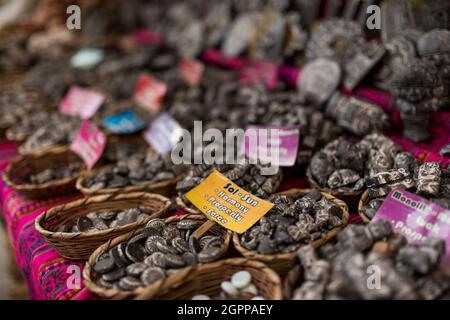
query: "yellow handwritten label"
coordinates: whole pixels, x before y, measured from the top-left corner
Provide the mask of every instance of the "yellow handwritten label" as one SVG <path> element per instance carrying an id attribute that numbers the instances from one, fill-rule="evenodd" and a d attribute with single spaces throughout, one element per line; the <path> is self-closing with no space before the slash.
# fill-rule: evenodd
<path id="1" fill-rule="evenodd" d="M 199 185 L 186 193 L 186 198 L 203 213 L 210 219 L 216 222 L 222 226 L 238 233 L 242 233 L 246 231 L 267 213 L 273 206 L 273 204 L 257 197 L 248 192 L 237 185 L 217 171 L 214 171 Z"/>

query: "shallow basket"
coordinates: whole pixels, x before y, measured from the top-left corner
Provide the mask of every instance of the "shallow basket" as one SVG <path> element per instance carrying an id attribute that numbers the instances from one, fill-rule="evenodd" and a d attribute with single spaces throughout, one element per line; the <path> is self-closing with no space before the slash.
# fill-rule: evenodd
<path id="1" fill-rule="evenodd" d="M 370 223 L 371 219 L 370 219 L 364 214 L 362 210 L 365 204 L 366 205 L 368 201 L 368 191 L 366 190 L 362 195 L 358 205 L 358 213 L 364 223 Z"/>
<path id="2" fill-rule="evenodd" d="M 40 172 L 53 165 L 58 165 L 78 162 L 82 163 L 81 159 L 67 148 L 63 147 L 61 148 L 56 148 L 43 152 L 38 152 L 19 157 L 11 161 L 3 173 L 3 177 L 6 184 L 17 192 L 30 199 L 43 199 L 76 193 L 76 182 L 83 170 L 78 174 L 62 179 L 41 184 L 30 184 L 25 181 L 25 175 L 31 172 Z"/>
<path id="3" fill-rule="evenodd" d="M 350 211 L 357 210 L 359 201 L 364 191 L 350 192 L 352 191 L 344 192 L 340 192 L 330 189 L 322 187 L 319 184 L 313 177 L 309 166 L 306 171 L 306 174 L 308 181 L 312 187 L 321 191 L 329 194 L 335 197 L 344 201 L 347 205 Z"/>
<path id="4" fill-rule="evenodd" d="M 87 178 L 100 173 L 114 167 L 114 165 L 108 165 L 93 171 L 85 172 L 80 176 L 76 182 L 76 188 L 82 193 L 87 196 L 116 193 L 119 192 L 123 193 L 138 192 L 149 192 L 159 194 L 170 197 L 176 193 L 175 190 L 176 183 L 181 180 L 181 177 L 175 177 L 175 178 L 155 183 L 143 183 L 138 185 L 134 185 L 121 188 L 107 188 L 96 190 L 91 189 L 84 186 L 84 182 Z"/>
<path id="5" fill-rule="evenodd" d="M 71 260 L 86 260 L 100 246 L 109 240 L 137 229 L 143 226 L 151 219 L 163 216 L 170 204 L 170 200 L 162 196 L 148 193 L 131 193 L 129 194 L 117 194 L 101 195 L 78 200 L 49 209 L 38 217 L 35 222 L 35 228 L 47 241 L 50 245 L 64 257 Z M 80 232 L 74 233 L 56 232 L 58 226 L 72 221 L 91 212 L 101 210 L 121 210 L 136 207 L 143 207 L 155 211 L 152 215 L 146 218 L 127 225 L 100 231 L 92 232 Z"/>
<path id="6" fill-rule="evenodd" d="M 238 234 L 234 232 L 233 239 L 233 243 L 236 248 L 245 258 L 260 261 L 266 264 L 281 275 L 285 275 L 295 264 L 296 256 L 296 252 L 283 253 L 268 255 L 261 254 L 255 251 L 249 250 L 243 247 L 240 242 L 240 238 Z M 339 206 L 342 210 L 342 225 L 334 228 L 323 234 L 322 237 L 316 240 L 311 243 L 314 247 L 318 247 L 334 237 L 348 222 L 349 218 L 349 214 L 347 206 L 342 200 L 338 199 L 327 193 L 321 192 L 322 196 Z M 292 189 L 287 191 L 278 193 L 278 195 L 295 196 L 303 196 L 312 190 L 308 189 Z"/>
<path id="7" fill-rule="evenodd" d="M 121 243 L 127 241 L 141 232 L 143 228 L 139 228 L 129 232 L 119 237 L 110 240 L 95 250 L 89 258 L 83 271 L 84 283 L 89 290 L 101 297 L 113 299 L 131 299 L 153 290 L 153 288 L 161 288 L 164 278 L 151 285 L 146 287 L 141 287 L 131 291 L 121 291 L 115 288 L 110 289 L 102 288 L 95 283 L 95 275 L 92 269 L 99 256 Z M 225 238 L 221 248 L 224 257 L 228 250 L 231 239 L 231 232 L 224 229 L 217 225 L 210 229 L 210 231 Z M 203 221 L 208 221 L 204 215 L 177 215 L 165 219 L 165 224 L 174 224 L 184 219 L 191 219 Z M 186 275 L 192 267 L 186 267 L 181 269 L 169 277 L 179 275 Z"/>
<path id="8" fill-rule="evenodd" d="M 154 151 L 150 147 L 141 134 L 117 135 L 118 134 L 107 133 L 107 144 L 104 152 L 100 161 L 106 165 L 108 164 L 115 163 L 119 160 L 117 159 L 106 159 L 106 155 L 109 149 L 113 149 L 118 148 L 122 145 L 141 147 L 146 150 L 147 154 L 154 154 Z"/>
<path id="9" fill-rule="evenodd" d="M 291 300 L 293 296 L 293 294 L 295 290 L 301 283 L 303 279 L 303 275 L 301 266 L 297 264 L 287 273 L 285 278 L 284 278 L 282 291 L 283 289 L 283 295 L 284 299 Z"/>
<path id="10" fill-rule="evenodd" d="M 210 297 L 219 296 L 221 290 L 220 286 L 222 281 L 228 281 L 234 273 L 245 270 L 249 272 L 252 276 L 252 283 L 258 288 L 258 295 L 263 297 L 267 300 L 282 300 L 282 291 L 280 278 L 274 271 L 261 262 L 249 260 L 241 258 L 230 258 L 232 259 L 222 260 L 207 264 L 202 264 L 186 269 L 167 278 L 154 287 L 145 288 L 141 294 L 136 298 L 139 300 L 158 299 L 165 300 L 190 300 L 194 295 L 203 294 L 210 296 Z"/>

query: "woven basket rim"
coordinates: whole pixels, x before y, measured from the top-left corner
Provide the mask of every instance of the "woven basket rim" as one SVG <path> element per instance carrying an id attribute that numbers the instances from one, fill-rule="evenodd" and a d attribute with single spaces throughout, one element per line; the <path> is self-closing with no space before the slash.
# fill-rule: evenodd
<path id="1" fill-rule="evenodd" d="M 308 166 L 306 172 L 307 179 L 311 186 L 318 190 L 322 192 L 328 193 L 334 196 L 338 196 L 355 197 L 360 197 L 363 193 L 366 190 L 356 191 L 338 191 L 334 190 L 324 187 L 320 186 L 318 182 L 316 181 L 312 175 L 311 171 L 310 166 Z"/>
<path id="2" fill-rule="evenodd" d="M 285 277 L 283 284 L 283 295 L 284 299 L 290 300 L 292 297 L 295 289 L 294 287 L 301 283 L 301 277 L 303 270 L 302 266 L 299 264 L 295 264 L 288 272 Z"/>
<path id="3" fill-rule="evenodd" d="M 38 161 L 43 158 L 54 156 L 61 156 L 71 151 L 68 149 L 70 148 L 61 146 L 24 155 L 19 155 L 10 161 L 3 173 L 3 178 L 6 184 L 10 187 L 19 192 L 21 191 L 42 190 L 52 187 L 53 188 L 64 185 L 70 182 L 78 179 L 78 177 L 86 171 L 86 166 L 80 158 L 79 161 L 82 165 L 82 170 L 76 174 L 72 176 L 57 180 L 48 182 L 41 184 L 32 184 L 28 183 L 18 184 L 12 181 L 11 177 L 14 169 L 17 165 L 23 162 L 28 161 Z"/>
<path id="4" fill-rule="evenodd" d="M 137 227 L 142 224 L 142 221 L 137 221 L 126 225 L 93 232 L 76 232 L 72 233 L 66 232 L 56 232 L 47 230 L 44 225 L 45 221 L 57 215 L 63 214 L 67 210 L 75 209 L 82 206 L 86 208 L 93 204 L 99 203 L 103 203 L 112 205 L 110 201 L 123 200 L 135 200 L 139 199 L 154 200 L 160 201 L 163 205 L 161 209 L 164 212 L 170 205 L 170 200 L 162 195 L 154 194 L 143 192 L 137 193 L 116 194 L 104 195 L 99 195 L 77 200 L 61 205 L 52 208 L 45 211 L 36 218 L 35 223 L 35 229 L 42 235 L 47 238 L 60 239 L 60 240 L 73 239 L 78 239 L 83 240 L 95 238 L 98 236 L 106 235 L 112 232 L 112 231 L 117 232 Z"/>
<path id="5" fill-rule="evenodd" d="M 229 266 L 235 267 L 235 266 L 244 268 L 249 267 L 262 271 L 262 272 L 266 278 L 265 280 L 270 282 L 273 290 L 271 300 L 282 300 L 282 291 L 281 280 L 277 273 L 265 264 L 259 261 L 239 257 L 237 258 L 232 258 L 224 259 L 204 264 L 198 264 L 187 269 L 182 276 L 178 275 L 170 276 L 164 279 L 159 283 L 157 288 L 153 287 L 145 287 L 141 292 L 136 298 L 136 300 L 158 299 L 159 296 L 166 294 L 172 290 L 175 290 L 184 285 L 188 281 L 197 276 L 198 272 L 209 272 L 216 273 L 218 268 Z"/>
<path id="6" fill-rule="evenodd" d="M 264 262 L 268 262 L 280 260 L 289 260 L 295 258 L 296 252 L 292 252 L 272 254 L 269 255 L 261 254 L 255 251 L 249 250 L 245 248 L 241 245 L 239 234 L 235 233 L 233 235 L 233 243 L 235 247 L 243 256 L 248 258 L 253 259 Z M 342 225 L 333 228 L 324 233 L 320 238 L 309 244 L 317 246 L 327 241 L 332 238 L 343 228 L 348 224 L 349 218 L 349 213 L 348 208 L 345 202 L 325 192 L 320 191 L 322 195 L 339 206 L 343 211 L 342 218 L 343 216 Z M 296 188 L 280 192 L 273 195 L 285 195 L 298 194 L 303 195 L 307 193 L 313 189 L 297 189 Z"/>
<path id="7" fill-rule="evenodd" d="M 69 145 L 65 144 L 57 144 L 45 147 L 41 147 L 28 151 L 24 149 L 24 144 L 21 144 L 18 148 L 19 154 L 22 155 L 27 155 L 43 153 L 49 152 L 54 150 L 63 149 L 69 148 Z"/>
<path id="8" fill-rule="evenodd" d="M 10 124 L 10 126 L 5 129 L 7 129 L 5 133 L 7 139 L 11 141 L 18 142 L 20 143 L 26 140 L 29 136 L 30 135 L 27 135 L 23 138 L 18 138 L 16 134 L 11 130 L 12 128 L 10 127 L 14 124 Z"/>
<path id="9" fill-rule="evenodd" d="M 364 205 L 368 202 L 368 190 L 366 190 L 362 195 L 359 201 L 358 206 L 358 213 L 364 223 L 370 223 L 371 221 L 363 212 L 362 210 Z"/>
<path id="10" fill-rule="evenodd" d="M 185 211 L 191 214 L 201 214 L 201 211 L 195 208 L 191 208 L 187 206 L 185 202 L 184 202 L 180 196 L 177 196 L 175 199 L 176 204 L 182 208 Z"/>
<path id="11" fill-rule="evenodd" d="M 92 268 L 98 256 L 122 242 L 127 241 L 144 229 L 141 227 L 115 238 L 110 240 L 99 247 L 91 254 L 85 265 L 83 272 L 83 277 L 85 285 L 89 290 L 100 296 L 115 299 L 125 299 L 138 296 L 150 287 L 160 288 L 164 280 L 162 279 L 146 287 L 139 287 L 132 291 L 121 291 L 115 288 L 107 289 L 98 286 L 92 278 L 91 279 Z M 206 222 L 207 218 L 203 215 L 194 215 L 189 214 L 185 215 L 176 215 L 164 219 L 164 223 L 168 224 L 185 219 L 195 219 L 202 220 Z M 231 232 L 224 229 L 224 242 L 221 248 L 224 248 L 225 252 L 228 251 L 231 238 Z M 175 273 L 188 272 L 193 267 L 186 267 L 185 268 L 181 268 Z"/>
<path id="12" fill-rule="evenodd" d="M 176 183 L 182 179 L 181 175 L 174 178 L 153 183 L 145 183 L 119 188 L 106 188 L 98 190 L 91 190 L 83 185 L 84 180 L 89 177 L 114 167 L 114 164 L 109 164 L 95 170 L 87 171 L 83 172 L 77 179 L 76 184 L 76 189 L 82 193 L 87 196 L 95 195 L 108 194 L 119 192 L 127 193 L 132 192 L 137 192 L 143 190 L 149 191 L 169 186 Z"/>

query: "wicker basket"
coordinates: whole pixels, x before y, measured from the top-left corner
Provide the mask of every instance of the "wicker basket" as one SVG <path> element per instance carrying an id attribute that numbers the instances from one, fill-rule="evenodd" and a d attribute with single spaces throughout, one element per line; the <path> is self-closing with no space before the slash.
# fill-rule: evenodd
<path id="1" fill-rule="evenodd" d="M 145 288 L 142 293 L 136 298 L 139 300 L 158 299 L 171 300 L 188 300 L 197 294 L 204 294 L 211 297 L 218 296 L 221 290 L 220 285 L 222 281 L 229 280 L 234 273 L 244 270 L 250 272 L 252 276 L 252 283 L 258 288 L 258 294 L 268 300 L 281 300 L 282 296 L 282 290 L 279 276 L 271 269 L 264 264 L 260 262 L 239 258 L 231 258 L 233 259 L 222 260 L 212 263 L 194 266 L 165 279 L 156 286 Z"/>
<path id="2" fill-rule="evenodd" d="M 40 184 L 30 184 L 25 181 L 25 175 L 31 172 L 40 172 L 53 165 L 70 164 L 68 163 L 82 162 L 78 156 L 73 153 L 67 148 L 54 148 L 45 152 L 39 152 L 24 156 L 20 156 L 9 163 L 3 174 L 5 183 L 19 193 L 30 199 L 43 199 L 76 193 L 75 187 L 77 178 L 83 173 L 81 172 L 76 175 L 59 180 Z"/>
<path id="3" fill-rule="evenodd" d="M 364 214 L 362 210 L 365 204 L 366 205 L 368 201 L 368 191 L 366 190 L 362 195 L 358 205 L 358 213 L 364 223 L 370 223 L 371 219 L 370 219 Z"/>
<path id="4" fill-rule="evenodd" d="M 138 148 L 142 147 L 146 149 L 147 154 L 154 154 L 154 151 L 150 147 L 141 134 L 119 135 L 108 133 L 107 136 L 107 143 L 106 148 L 100 161 L 105 164 L 117 163 L 117 159 L 106 159 L 106 155 L 109 149 L 113 149 L 118 148 L 122 145 L 133 146 Z"/>
<path id="5" fill-rule="evenodd" d="M 308 181 L 312 187 L 326 193 L 330 194 L 335 197 L 344 201 L 347 205 L 350 211 L 357 211 L 359 201 L 364 191 L 350 192 L 351 191 L 345 192 L 340 192 L 330 189 L 322 187 L 317 182 L 312 175 L 310 168 L 308 166 L 306 174 Z"/>
<path id="6" fill-rule="evenodd" d="M 95 283 L 95 275 L 92 269 L 93 266 L 96 262 L 98 257 L 112 248 L 123 242 L 127 241 L 137 234 L 141 232 L 142 228 L 131 231 L 119 237 L 110 240 L 95 250 L 90 257 L 84 268 L 83 273 L 84 282 L 87 288 L 99 296 L 112 299 L 131 299 L 140 295 L 154 287 L 159 288 L 163 280 L 158 281 L 150 286 L 138 288 L 133 291 L 121 291 L 115 288 L 109 289 L 102 288 Z M 231 239 L 231 232 L 228 231 L 218 226 L 209 230 L 223 237 L 224 241 L 221 248 L 224 254 L 225 255 L 228 250 Z M 205 215 L 177 215 L 165 219 L 165 224 L 174 224 L 183 219 L 193 219 L 207 222 Z M 181 269 L 170 277 L 177 275 L 178 273 L 183 274 L 189 273 L 189 270 L 193 267 L 187 267 Z"/>
<path id="7" fill-rule="evenodd" d="M 170 197 L 176 194 L 175 189 L 176 184 L 182 177 L 177 177 L 172 179 L 159 182 L 155 183 L 145 183 L 137 185 L 128 186 L 123 188 L 108 188 L 97 190 L 93 190 L 84 186 L 84 182 L 87 178 L 98 174 L 104 171 L 110 170 L 115 165 L 108 165 L 98 169 L 88 172 L 84 172 L 78 179 L 76 183 L 76 188 L 85 195 L 90 196 L 95 195 L 116 193 L 119 192 L 123 193 L 138 192 L 149 192 L 164 195 Z"/>
<path id="8" fill-rule="evenodd" d="M 296 252 L 273 254 L 275 255 L 267 255 L 261 254 L 255 251 L 248 250 L 241 245 L 239 236 L 236 232 L 233 236 L 233 243 L 236 249 L 246 258 L 263 262 L 281 275 L 286 274 L 295 264 L 296 256 Z M 348 209 L 345 203 L 329 194 L 321 192 L 322 196 L 333 202 L 341 208 L 343 212 L 342 222 L 342 226 L 334 228 L 323 234 L 321 238 L 311 243 L 315 248 L 323 244 L 332 238 L 348 223 L 349 217 Z M 311 189 L 292 189 L 284 192 L 278 193 L 278 195 L 297 196 L 301 196 L 307 194 Z"/>
<path id="9" fill-rule="evenodd" d="M 303 279 L 302 269 L 300 265 L 296 265 L 287 273 L 283 283 L 283 297 L 288 300 L 292 299 L 295 290 L 301 283 Z"/>
<path id="10" fill-rule="evenodd" d="M 170 200 L 160 195 L 145 193 L 131 193 L 129 194 L 113 194 L 96 196 L 75 201 L 50 209 L 39 216 L 35 222 L 35 228 L 49 243 L 54 248 L 65 258 L 73 260 L 85 260 L 101 245 L 109 240 L 132 231 L 145 225 L 150 219 L 163 216 L 170 204 Z M 123 226 L 95 232 L 62 233 L 54 231 L 60 225 L 72 221 L 93 211 L 102 210 L 117 210 L 130 208 L 134 207 L 143 207 L 151 209 L 155 211 L 151 216 L 145 219 Z"/>

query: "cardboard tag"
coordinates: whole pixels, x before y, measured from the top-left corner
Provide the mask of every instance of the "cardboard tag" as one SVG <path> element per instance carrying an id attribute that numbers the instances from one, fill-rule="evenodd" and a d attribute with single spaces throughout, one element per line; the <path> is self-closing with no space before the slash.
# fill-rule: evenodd
<path id="1" fill-rule="evenodd" d="M 106 128 L 111 132 L 117 134 L 131 134 L 137 132 L 145 127 L 145 122 L 137 116 L 134 112 L 130 111 L 126 111 L 108 117 L 103 120 L 102 124 Z"/>
<path id="2" fill-rule="evenodd" d="M 257 159 L 270 162 L 279 166 L 289 167 L 294 165 L 296 161 L 300 136 L 300 132 L 299 128 L 295 126 L 291 127 L 259 126 L 253 125 L 247 127 L 245 134 L 244 153 L 250 159 Z M 272 155 L 272 152 L 278 152 L 278 156 Z M 273 159 L 277 161 L 277 163 L 273 163 Z"/>
<path id="3" fill-rule="evenodd" d="M 134 101 L 141 107 L 150 113 L 154 113 L 158 112 L 161 108 L 163 100 L 167 90 L 166 84 L 158 80 L 147 74 L 141 74 L 138 79 L 137 82 L 134 95 Z"/>
<path id="4" fill-rule="evenodd" d="M 271 90 L 275 89 L 277 84 L 278 78 L 278 67 L 275 63 L 266 61 L 255 61 L 249 63 L 242 68 L 240 76 L 240 80 L 241 84 L 247 84 L 254 85 L 262 83 L 269 89 Z"/>
<path id="5" fill-rule="evenodd" d="M 382 220 L 386 220 L 390 221 L 393 231 L 406 237 L 411 243 L 419 243 L 423 241 L 428 237 L 441 239 L 445 241 L 447 250 L 442 262 L 450 270 L 450 210 L 445 209 L 430 201 L 415 194 L 402 190 L 393 190 L 388 195 L 372 221 Z"/>
<path id="6" fill-rule="evenodd" d="M 78 116 L 83 119 L 88 119 L 92 117 L 103 103 L 106 97 L 100 92 L 75 86 L 72 86 L 61 102 L 59 107 L 61 113 L 70 115 L 74 116 Z"/>
<path id="7" fill-rule="evenodd" d="M 106 144 L 106 137 L 103 132 L 98 129 L 94 124 L 89 122 L 90 121 L 84 120 L 75 138 L 70 147 L 70 149 L 81 157 L 85 163 L 88 169 L 91 169 L 100 158 L 105 148 Z"/>
<path id="8" fill-rule="evenodd" d="M 273 204 L 265 200 L 258 198 L 235 184 L 233 182 L 217 171 L 213 171 L 205 180 L 196 187 L 191 190 L 185 195 L 188 200 L 210 219 L 224 227 L 240 234 L 246 231 L 264 216 L 273 206 Z"/>
<path id="9" fill-rule="evenodd" d="M 144 137 L 146 141 L 150 144 L 157 153 L 163 155 L 169 153 L 172 149 L 179 141 L 182 135 L 182 128 L 177 121 L 172 118 L 169 114 L 164 113 L 154 120 L 150 126 L 144 133 Z"/>
<path id="10" fill-rule="evenodd" d="M 200 81 L 203 75 L 204 67 L 203 63 L 197 60 L 193 59 L 189 59 L 183 58 L 180 62 L 178 66 L 178 71 L 183 81 L 190 86 L 197 86 Z"/>

